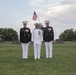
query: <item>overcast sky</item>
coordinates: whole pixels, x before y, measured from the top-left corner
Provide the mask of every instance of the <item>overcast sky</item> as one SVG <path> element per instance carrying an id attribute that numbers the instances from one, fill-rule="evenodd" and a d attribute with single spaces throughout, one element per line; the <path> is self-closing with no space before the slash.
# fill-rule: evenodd
<path id="1" fill-rule="evenodd" d="M 55 35 L 55 39 L 57 39 L 61 32 L 62 32 L 66 29 L 68 29 L 72 28 L 76 30 L 76 0 L 0 0 L 0 28 L 12 28 L 18 32 L 19 32 L 20 28 L 22 28 L 23 27 L 22 22 L 23 21 L 25 20 L 28 21 L 28 26 L 31 30 L 31 32 L 34 28 L 34 25 L 35 21 L 33 21 L 32 18 L 34 10 L 35 10 L 40 20 L 44 27 L 45 25 L 45 20 L 50 20 L 50 26 L 52 26 L 54 30 Z M 37 22 L 39 21 L 36 21 L 36 23 Z"/>

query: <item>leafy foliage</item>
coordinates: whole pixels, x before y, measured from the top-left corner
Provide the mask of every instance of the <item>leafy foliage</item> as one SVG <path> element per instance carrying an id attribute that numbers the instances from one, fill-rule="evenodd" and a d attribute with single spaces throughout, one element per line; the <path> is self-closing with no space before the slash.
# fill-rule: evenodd
<path id="1" fill-rule="evenodd" d="M 67 29 L 62 33 L 60 34 L 59 39 L 61 39 L 65 41 L 76 41 L 76 31 L 73 30 L 75 29 Z"/>
<path id="2" fill-rule="evenodd" d="M 18 40 L 18 36 L 16 31 L 11 28 L 0 28 L 0 36 L 1 40 L 8 41 Z"/>

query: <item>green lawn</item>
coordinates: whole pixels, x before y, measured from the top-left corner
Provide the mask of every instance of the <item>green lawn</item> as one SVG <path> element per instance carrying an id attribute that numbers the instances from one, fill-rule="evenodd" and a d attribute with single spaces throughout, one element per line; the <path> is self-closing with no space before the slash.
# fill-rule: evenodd
<path id="1" fill-rule="evenodd" d="M 21 45 L 19 44 L 0 44 L 0 75 L 76 75 L 76 43 L 74 42 L 70 43 L 72 42 L 69 42 L 64 44 L 59 45 L 61 44 L 56 44 L 54 45 L 53 54 L 53 58 L 51 59 L 46 59 L 45 56 L 45 48 L 43 44 L 42 46 L 41 55 L 41 59 L 39 60 L 34 60 L 33 49 L 33 45 L 30 45 L 29 48 L 29 56 L 28 60 L 23 60 L 22 58 L 22 54 Z"/>

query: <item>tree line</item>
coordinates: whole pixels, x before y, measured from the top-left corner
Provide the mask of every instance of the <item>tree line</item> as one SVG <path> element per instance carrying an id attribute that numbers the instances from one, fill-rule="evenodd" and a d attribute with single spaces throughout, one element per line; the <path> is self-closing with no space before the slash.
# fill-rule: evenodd
<path id="1" fill-rule="evenodd" d="M 60 34 L 59 39 L 63 40 L 64 41 L 76 41 L 76 30 L 72 29 L 67 29 L 62 33 Z"/>
<path id="2" fill-rule="evenodd" d="M 0 28 L 0 40 L 3 41 L 9 41 L 18 40 L 18 36 L 16 31 L 11 28 Z"/>
<path id="3" fill-rule="evenodd" d="M 9 41 L 18 40 L 18 36 L 17 31 L 13 30 L 15 29 L 9 28 L 0 28 L 0 40 L 3 41 Z M 59 35 L 59 39 L 65 41 L 76 41 L 76 30 L 72 29 L 65 29 L 67 30 L 63 30 L 65 31 L 63 32 Z"/>

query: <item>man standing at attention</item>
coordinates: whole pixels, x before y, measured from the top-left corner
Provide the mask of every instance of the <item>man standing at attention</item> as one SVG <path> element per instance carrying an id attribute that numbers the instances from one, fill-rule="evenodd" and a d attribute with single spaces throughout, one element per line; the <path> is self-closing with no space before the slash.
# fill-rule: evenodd
<path id="1" fill-rule="evenodd" d="M 43 30 L 39 29 L 39 24 L 37 23 L 35 23 L 35 28 L 32 33 L 32 41 L 34 44 L 34 59 L 38 59 L 36 58 L 40 59 L 41 46 L 42 40 L 43 42 L 43 36 L 42 31 Z"/>
<path id="2" fill-rule="evenodd" d="M 53 45 L 52 41 L 54 40 L 54 32 L 52 27 L 50 26 L 49 25 L 50 21 L 46 20 L 48 21 L 45 21 L 46 26 L 43 32 L 43 39 L 45 43 L 46 53 L 46 58 L 52 58 L 52 49 Z"/>
<path id="3" fill-rule="evenodd" d="M 26 27 L 28 22 L 26 21 L 21 22 L 23 23 L 23 28 L 20 29 L 20 41 L 22 44 L 22 55 L 23 59 L 27 59 L 28 57 L 28 50 L 29 42 L 31 42 L 31 33 L 30 29 Z"/>

